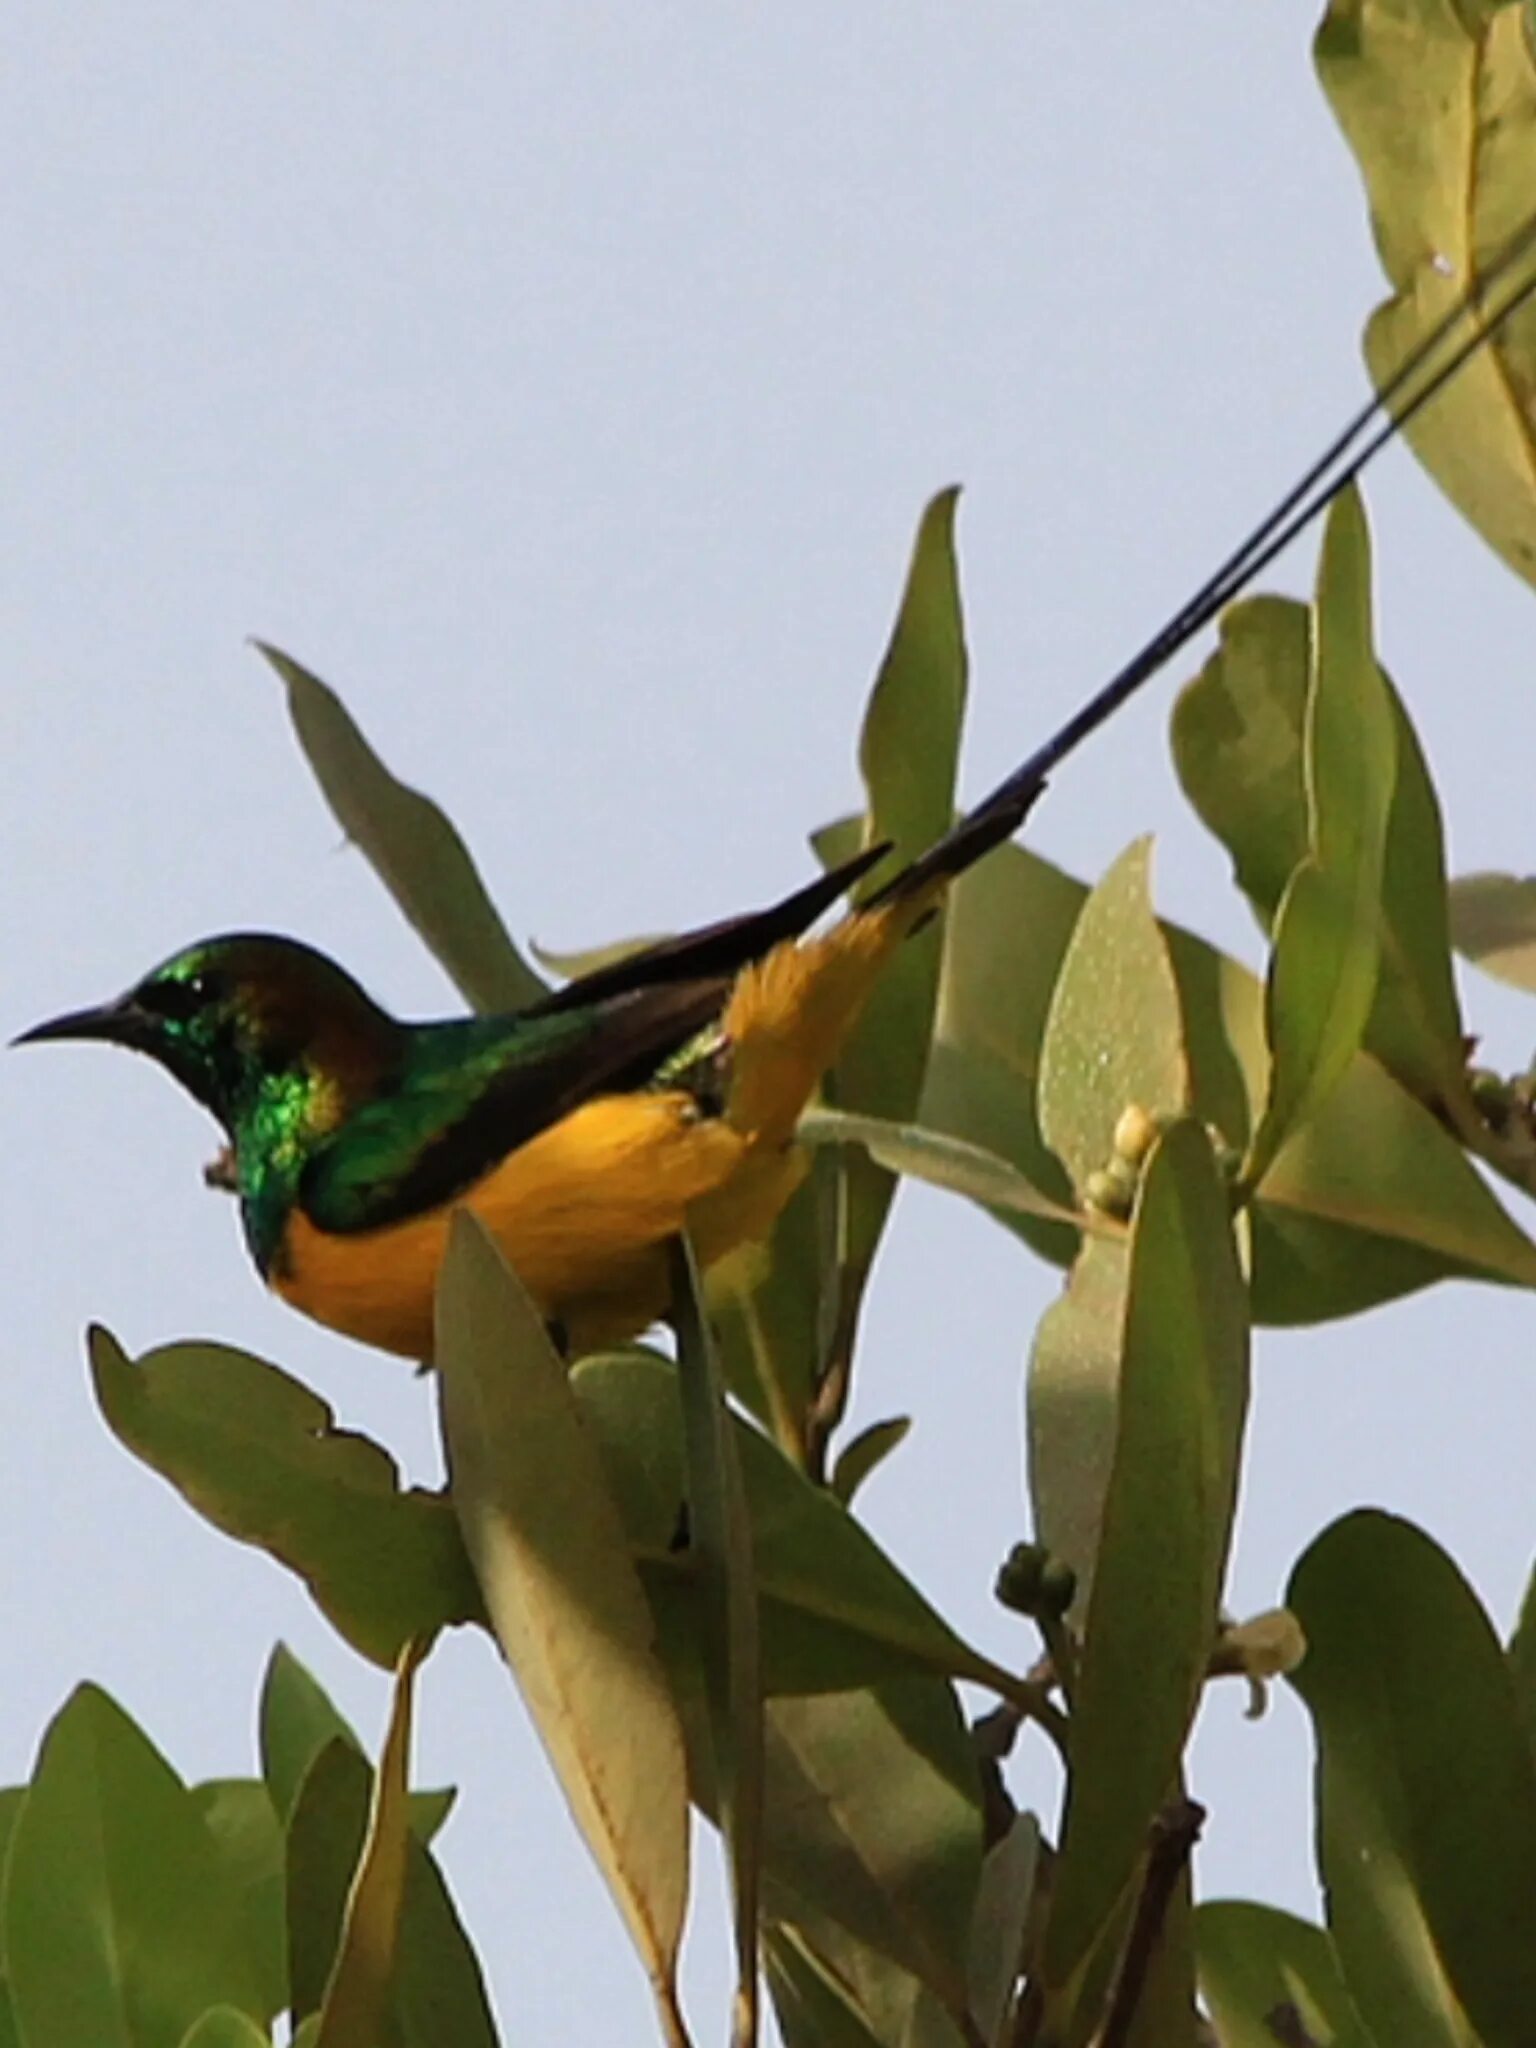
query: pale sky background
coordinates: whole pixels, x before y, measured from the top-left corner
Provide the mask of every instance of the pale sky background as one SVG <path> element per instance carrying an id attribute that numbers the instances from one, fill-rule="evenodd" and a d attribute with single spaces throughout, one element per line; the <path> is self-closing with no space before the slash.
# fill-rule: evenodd
<path id="1" fill-rule="evenodd" d="M 322 809 L 247 634 L 271 637 L 336 685 L 388 760 L 450 809 L 516 931 L 562 945 L 704 920 L 780 893 L 809 873 L 803 834 L 854 800 L 853 741 L 924 498 L 957 479 L 974 675 L 966 787 L 987 787 L 1163 618 L 1359 400 L 1358 329 L 1380 290 L 1354 171 L 1310 74 L 1311 10 L 1284 5 L 804 7 L 35 4 L 10 7 L 0 101 L 5 702 L 1 1033 L 108 994 L 185 940 L 240 925 L 300 932 L 407 1013 L 451 1008 L 446 983 Z M 0 1057 L 4 1445 L 0 1779 L 25 1776 L 44 1722 L 79 1678 L 107 1685 L 189 1778 L 252 1769 L 254 1688 L 274 1637 L 285 1637 L 378 1743 L 386 1682 L 330 1636 L 293 1578 L 217 1536 L 111 1440 L 91 1405 L 79 1333 L 101 1317 L 134 1349 L 181 1335 L 221 1336 L 288 1365 L 430 1479 L 435 1441 L 424 1384 L 269 1303 L 248 1271 L 230 1205 L 198 1184 L 213 1129 L 149 1063 L 89 1047 Z M 1319 1333 L 1264 1334 L 1231 1602 L 1242 1613 L 1273 1603 L 1300 1548 L 1333 1515 L 1366 1501 L 1411 1514 L 1448 1546 L 1507 1625 L 1531 1558 L 1536 1427 L 1529 1300 L 1458 1285 Z M 1058 1276 L 957 1201 L 908 1193 L 868 1318 L 855 1420 L 913 1411 L 915 1436 L 865 1498 L 878 1535 L 958 1626 L 1008 1658 L 1022 1638 L 989 1598 L 995 1563 L 1020 1532 L 1020 1366 Z M 465 1788 L 442 1848 L 510 2043 L 649 2039 L 645 1984 L 487 1640 L 460 1632 L 424 1673 L 417 1778 Z M 1458 869 L 1535 866 L 1529 790 L 1533 601 L 1400 454 L 1371 477 L 1383 647 L 1428 746 Z M 1167 768 L 1165 718 L 1187 662 L 1069 765 L 1030 827 L 1041 850 L 1089 875 L 1153 828 L 1161 908 L 1256 960 L 1254 928 Z M 1208 1703 L 1192 1788 L 1211 1807 L 1199 1885 L 1312 1910 L 1306 1722 L 1289 1695 L 1255 1728 L 1231 1687 Z M 725 1968 L 716 1878 L 706 1863 L 686 1986 L 700 2042 L 723 2039 Z M 1526 1058 L 1536 1011 L 1475 978 L 1468 1009 L 1496 1064 Z M 1310 546 L 1269 583 L 1305 591 Z"/>

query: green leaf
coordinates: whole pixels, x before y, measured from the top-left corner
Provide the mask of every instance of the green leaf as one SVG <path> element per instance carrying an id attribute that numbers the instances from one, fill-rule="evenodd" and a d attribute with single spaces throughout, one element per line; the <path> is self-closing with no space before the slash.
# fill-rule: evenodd
<path id="1" fill-rule="evenodd" d="M 1040 1059 L 1040 1114 L 1043 1133 L 1080 1192 L 1091 1173 L 1108 1165 L 1116 1122 L 1128 1105 L 1137 1104 L 1153 1115 L 1176 1115 L 1187 1103 L 1189 1080 L 1178 991 L 1164 941 L 1151 910 L 1149 887 L 1150 840 L 1134 841 L 1088 897 L 1072 935 L 1051 1002 Z"/>
<path id="2" fill-rule="evenodd" d="M 266 1664 L 260 1708 L 260 1746 L 262 1750 L 262 1775 L 276 1811 L 286 1822 L 307 1770 L 329 1741 L 338 1736 L 361 1756 L 366 1754 L 352 1726 L 314 1674 L 304 1668 L 285 1642 L 279 1642 Z M 414 1836 L 430 1842 L 452 1811 L 459 1794 L 452 1785 L 433 1792 L 412 1792 L 408 1801 Z"/>
<path id="3" fill-rule="evenodd" d="M 1536 1247 L 1512 1221 L 1440 1120 L 1393 1081 L 1369 1057 L 1357 1057 L 1318 1114 L 1295 1135 L 1267 1174 L 1253 1211 L 1255 1315 L 1266 1322 L 1291 1323 L 1347 1314 L 1447 1277 L 1464 1276 L 1529 1287 L 1536 1284 Z"/>
<path id="4" fill-rule="evenodd" d="M 1202 819 L 1232 854 L 1236 879 L 1267 926 L 1310 843 L 1304 753 L 1312 642 L 1310 613 L 1295 601 L 1264 595 L 1234 606 L 1223 616 L 1219 649 L 1178 699 L 1172 722 L 1173 754 L 1184 790 Z M 1421 749 L 1399 697 L 1382 675 L 1395 726 L 1397 767 L 1384 855 L 1380 974 L 1364 1042 L 1409 1090 L 1430 1104 L 1463 1088 L 1462 1028 L 1450 962 L 1442 827 L 1439 807 Z"/>
<path id="5" fill-rule="evenodd" d="M 348 1888 L 364 1840 L 373 1777 L 365 1757 L 341 1737 L 315 1758 L 297 1799 L 288 1837 L 289 1924 L 294 1994 L 298 2008 L 318 2023 L 318 2009 L 339 1941 Z M 399 1929 L 390 2016 L 385 2036 L 391 2048 L 496 2048 L 496 2038 L 480 1969 L 433 1856 L 414 1833 L 408 1841 L 404 1907 Z M 300 2031 L 295 2039 L 313 2043 L 316 2033 Z"/>
<path id="6" fill-rule="evenodd" d="M 388 1668 L 406 1642 L 449 1624 L 480 1618 L 482 1609 L 450 1506 L 440 1494 L 399 1487 L 395 1462 L 365 1436 L 336 1429 L 333 1409 L 294 1378 L 250 1355 L 213 1343 L 184 1343 L 156 1349 L 134 1364 L 108 1332 L 97 1327 L 90 1332 L 89 1349 L 97 1399 L 107 1423 L 131 1451 L 176 1486 L 192 1506 L 224 1533 L 263 1549 L 300 1575 L 328 1619 L 361 1654 Z"/>
<path id="7" fill-rule="evenodd" d="M 1272 1907 L 1232 1899 L 1201 1904 L 1195 1915 L 1199 1988 L 1225 2048 L 1275 2048 L 1288 2039 L 1312 2044 L 1312 2048 L 1374 2048 L 1341 1975 L 1333 1943 L 1325 1930 Z"/>
<path id="8" fill-rule="evenodd" d="M 286 1820 L 308 1767 L 327 1742 L 338 1736 L 363 1755 L 361 1740 L 314 1677 L 283 1643 L 275 1645 L 263 1682 L 258 1720 L 263 1774 L 271 1801 L 280 1817 Z M 410 1793 L 408 1803 L 413 1831 L 423 1843 L 430 1843 L 448 1818 L 458 1796 L 452 1787 Z"/>
<path id="9" fill-rule="evenodd" d="M 1329 1925 L 1346 1981 L 1370 2030 L 1380 2042 L 1465 2044 L 1474 2036 L 1489 2048 L 1516 2048 L 1528 2041 L 1536 1997 L 1536 1948 L 1530 1940 L 1530 1900 L 1536 1896 L 1536 1769 L 1503 1651 L 1477 1600 L 1451 1560 L 1413 1525 L 1376 1511 L 1358 1511 L 1331 1525 L 1299 1560 L 1287 1596 L 1310 1646 L 1293 1680 L 1312 1714 L 1318 1748 L 1319 1856 L 1329 1901 Z"/>
<path id="10" fill-rule="evenodd" d="M 1337 498 L 1328 516 L 1319 570 L 1304 756 L 1308 794 L 1308 852 L 1291 876 L 1277 913 L 1267 996 L 1267 1031 L 1272 1057 L 1269 1098 L 1243 1167 L 1246 1181 L 1256 1187 L 1281 1148 L 1331 1094 L 1362 1042 L 1377 992 L 1381 953 L 1383 871 L 1396 774 L 1396 735 L 1392 709 L 1375 661 L 1371 638 L 1369 540 L 1358 496 L 1352 489 Z"/>
<path id="11" fill-rule="evenodd" d="M 1329 1099 L 1273 1165 L 1254 1209 L 1254 1317 L 1264 1323 L 1293 1324 L 1349 1314 L 1456 1275 L 1526 1286 L 1536 1280 L 1536 1250 L 1505 1212 L 1442 1122 L 1368 1058 L 1356 1057 Z M 1038 1133 L 1034 1097 L 1046 1008 L 1084 892 L 1083 885 L 1025 849 L 1001 846 L 955 886 L 949 907 L 945 975 L 936 1041 L 921 1113 L 922 1123 L 1007 1159 L 1035 1185 L 1071 1201 L 1071 1189 Z M 1176 926 L 1162 926 L 1179 987 L 1195 1111 L 1240 1147 L 1269 1086 L 1261 985 L 1245 967 Z M 1071 1260 L 1078 1234 L 995 1208 L 996 1219 L 1058 1263 Z"/>
<path id="12" fill-rule="evenodd" d="M 287 2005 L 287 1974 L 284 1925 L 284 1854 L 282 1828 L 266 1786 L 259 1780 L 213 1780 L 191 1787 L 191 1794 L 239 1900 L 241 1924 L 240 1943 L 263 1989 L 259 2017 L 268 2022 Z"/>
<path id="13" fill-rule="evenodd" d="M 973 2034 L 962 2030 L 918 1979 L 822 1918 L 813 1918 L 810 1924 L 773 1923 L 765 1940 L 765 1962 L 786 2048 L 939 2048 L 972 2048 Z"/>
<path id="14" fill-rule="evenodd" d="M 1377 249 L 1394 295 L 1373 313 L 1365 334 L 1366 357 L 1378 388 L 1470 289 L 1529 214 L 1531 166 L 1536 147 L 1536 76 L 1521 6 L 1434 0 L 1333 0 L 1315 41 L 1319 78 L 1364 176 Z M 1519 574 L 1536 579 L 1536 461 L 1527 396 L 1536 380 L 1536 308 L 1526 304 L 1407 428 L 1407 440 L 1453 502 Z"/>
<path id="15" fill-rule="evenodd" d="M 969 2006 L 983 2042 L 990 2048 L 1005 2048 L 1012 1997 L 1024 1966 L 1026 1937 L 1039 1872 L 1041 1841 L 1039 1822 L 1031 1812 L 1017 1813 L 1005 1835 L 991 1846 L 984 1859 L 971 1933 L 969 1960 Z"/>
<path id="16" fill-rule="evenodd" d="M 980 1879 L 982 1844 L 979 1782 L 973 1751 L 951 1687 L 928 1678 L 906 1678 L 866 1691 L 814 1698 L 774 1700 L 768 1708 L 765 1903 L 773 1917 L 810 1926 L 821 1916 L 921 1980 L 955 2016 L 965 2011 L 969 1933 Z"/>
<path id="17" fill-rule="evenodd" d="M 1238 1263 L 1225 1187 L 1203 1128 L 1188 1120 L 1172 1126 L 1149 1157 L 1132 1233 L 1114 1451 L 1072 1709 L 1071 1754 L 1061 1848 L 1053 1876 L 1043 1969 L 1050 1984 L 1067 1983 L 1104 1930 L 1143 1858 L 1150 1825 L 1177 1785 L 1180 1760 L 1217 1629 L 1248 1391 L 1246 1290 Z"/>
<path id="18" fill-rule="evenodd" d="M 1128 1242 L 1089 1237 L 1062 1293 L 1036 1326 L 1027 1381 L 1027 1455 L 1030 1499 L 1037 1538 L 1077 1576 L 1075 1610 L 1080 1613 L 1087 1603 L 1099 1552 L 1104 1503 L 1114 1456 L 1118 1392 L 1129 1274 Z"/>
<path id="19" fill-rule="evenodd" d="M 919 1117 L 922 1126 L 971 1143 L 1013 1165 L 1027 1181 L 1066 1208 L 1072 1203 L 1070 1183 L 1041 1135 L 1037 1106 L 1042 1041 L 1061 966 L 1088 892 L 1083 884 L 1023 847 L 1002 845 L 954 885 L 946 915 L 945 963 L 935 1041 Z M 1178 926 L 1160 924 L 1178 986 L 1193 1104 L 1235 1147 L 1244 1144 L 1267 1083 L 1268 1057 L 1252 975 L 1237 963 Z M 1076 1233 L 1022 1214 L 994 1209 L 997 1219 L 1050 1259 L 1067 1265 L 1076 1253 Z"/>
<path id="20" fill-rule="evenodd" d="M 354 1730 L 310 1672 L 284 1643 L 278 1643 L 270 1656 L 262 1685 L 259 1709 L 259 1742 L 263 1775 L 272 1804 L 281 1820 L 287 1822 L 304 1778 L 319 1752 L 337 1737 L 361 1754 L 362 1746 Z"/>
<path id="21" fill-rule="evenodd" d="M 858 761 L 867 791 L 863 843 L 891 842 L 895 860 L 905 863 L 926 849 L 951 826 L 967 680 L 967 661 L 954 542 L 957 489 L 934 496 L 922 515 L 896 621 L 865 713 Z M 941 931 L 938 924 L 911 936 L 886 966 L 823 1088 L 829 1103 L 902 1122 L 916 1112 L 928 1062 L 940 971 Z M 895 1189 L 893 1177 L 866 1157 L 856 1155 L 837 1163 L 841 1198 L 837 1244 L 830 1281 L 831 1311 L 822 1369 L 830 1358 L 840 1369 L 851 1354 L 859 1307 Z M 858 894 L 867 895 L 879 883 L 873 877 Z"/>
<path id="22" fill-rule="evenodd" d="M 933 1045 L 917 1119 L 921 1126 L 972 1144 L 1006 1160 L 1025 1180 L 1068 1209 L 1072 1204 L 1071 1183 L 1041 1134 L 1037 1099 L 1041 1049 L 1053 988 L 1087 892 L 1082 884 L 1023 847 L 1009 843 L 996 849 L 952 885 L 945 911 L 943 969 Z M 1076 1254 L 1077 1232 L 1022 1213 L 992 1212 L 1040 1253 L 1064 1265 Z"/>
<path id="23" fill-rule="evenodd" d="M 732 2040 L 751 2044 L 757 2039 L 759 1909 L 764 1787 L 763 1693 L 752 1536 L 734 1428 L 722 1374 L 700 1298 L 700 1278 L 690 1245 L 680 1238 L 673 1245 L 671 1294 L 678 1346 L 678 1371 L 689 1526 L 688 1552 L 697 1584 L 701 1658 L 708 1712 L 718 1823 L 725 1841 L 731 1875 L 737 1969 Z"/>
<path id="24" fill-rule="evenodd" d="M 496 1633 L 580 1827 L 620 1909 L 652 1984 L 668 2038 L 682 2039 L 675 1973 L 687 1893 L 688 1847 L 685 1746 L 652 1644 L 651 1620 L 604 1471 L 582 1422 L 564 1363 L 553 1350 L 540 1318 L 483 1228 L 465 1211 L 453 1221 L 438 1297 L 436 1348 L 454 1503 Z"/>
<path id="25" fill-rule="evenodd" d="M 179 2048 L 270 2048 L 270 2034 L 237 2009 L 224 2005 L 206 2011 L 183 2037 Z"/>
<path id="26" fill-rule="evenodd" d="M 765 1679 L 769 1693 L 840 1690 L 915 1668 L 1008 1688 L 1010 1677 L 956 1636 L 860 1525 L 828 1491 L 813 1484 L 762 1435 L 739 1421 L 733 1429 L 751 1523 Z M 676 1374 L 664 1361 L 635 1350 L 583 1360 L 571 1381 L 584 1424 L 596 1445 L 661 1629 L 663 1653 L 696 1649 L 700 1631 L 696 1577 L 674 1548 L 681 1502 L 686 1495 Z"/>
<path id="27" fill-rule="evenodd" d="M 394 2008 L 403 2048 L 497 2048 L 497 2036 L 478 1959 L 465 1932 L 435 1859 L 414 1830 L 408 1842 L 404 1909 L 398 1938 L 394 1983 Z"/>
<path id="28" fill-rule="evenodd" d="M 436 803 L 396 779 L 377 757 L 335 693 L 288 656 L 258 641 L 256 646 L 285 684 L 290 716 L 303 751 L 339 824 L 375 869 L 405 915 L 474 1009 L 490 1013 L 519 1009 L 546 994 L 546 985 L 520 957 L 478 874 L 460 835 Z"/>
<path id="29" fill-rule="evenodd" d="M 726 1380 L 736 1398 L 769 1429 L 784 1452 L 803 1465 L 807 1455 L 807 1418 L 824 1366 L 836 1285 L 837 1221 L 847 1183 L 842 1161 L 831 1152 L 812 1157 L 810 1171 L 779 1216 L 768 1244 L 744 1262 L 729 1261 L 710 1276 L 709 1292 Z"/>
<path id="30" fill-rule="evenodd" d="M 1309 848 L 1303 745 L 1312 638 L 1309 608 L 1291 599 L 1261 595 L 1235 604 L 1221 617 L 1217 649 L 1176 700 L 1170 730 L 1173 759 L 1184 793 L 1206 826 L 1231 854 L 1235 879 L 1267 927 L 1292 875 Z"/>
<path id="31" fill-rule="evenodd" d="M 1507 1654 L 1518 1706 L 1534 1756 L 1536 1753 L 1536 1570 L 1532 1571 L 1526 1587 L 1517 1623 Z"/>
<path id="32" fill-rule="evenodd" d="M 855 1990 L 832 1965 L 820 1957 L 798 1929 L 784 1924 L 769 1924 L 764 1934 L 764 1968 L 785 2048 L 882 2048 L 882 2040 L 861 2008 Z M 915 1997 L 917 1980 L 909 1980 Z"/>
<path id="33" fill-rule="evenodd" d="M 912 1427 L 912 1417 L 898 1416 L 871 1424 L 849 1441 L 838 1455 L 830 1482 L 830 1492 L 846 1507 L 850 1506 L 857 1491 L 879 1466 L 904 1442 Z"/>
<path id="34" fill-rule="evenodd" d="M 1528 992 L 1536 992 L 1536 878 L 1484 872 L 1457 878 L 1449 885 L 1452 942 L 1463 956 L 1491 976 Z"/>
<path id="35" fill-rule="evenodd" d="M 1308 858 L 1295 872 L 1278 912 L 1268 988 L 1268 1027 L 1273 1057 L 1270 1097 L 1243 1164 L 1243 1179 L 1250 1186 L 1259 1186 L 1278 1153 L 1326 1100 L 1358 1050 L 1375 991 L 1378 961 L 1371 919 L 1362 915 L 1359 900 L 1337 875 Z"/>
<path id="36" fill-rule="evenodd" d="M 5 1891 L 4 1952 L 18 2035 L 31 2048 L 159 2048 L 177 2041 L 208 2008 L 226 2004 L 259 2015 L 264 2004 L 259 1965 L 244 1951 L 241 1899 L 190 1793 L 134 1723 L 99 1688 L 79 1686 L 50 1725 L 12 1838 Z"/>
<path id="37" fill-rule="evenodd" d="M 348 1893 L 366 1833 L 373 1773 L 366 1759 L 344 1737 L 331 1740 L 314 1758 L 299 1789 L 286 1827 L 286 1899 L 290 2004 L 295 2023 L 312 2014 L 319 2016 L 340 1942 Z"/>
<path id="38" fill-rule="evenodd" d="M 403 1651 L 396 1672 L 389 1727 L 374 1782 L 367 1832 L 349 1888 L 343 1922 L 325 1994 L 315 2048 L 370 2048 L 380 2035 L 389 2012 L 400 1924 L 404 1903 L 410 1835 L 408 1785 L 414 1678 L 426 1646 L 415 1642 Z"/>
<path id="39" fill-rule="evenodd" d="M 980 1147 L 919 1125 L 820 1109 L 806 1112 L 796 1130 L 799 1141 L 814 1148 L 832 1145 L 861 1147 L 881 1167 L 969 1197 L 985 1207 L 1016 1211 L 1081 1229 L 1084 1220 L 1079 1213 L 1044 1194 L 1006 1161 Z"/>
<path id="40" fill-rule="evenodd" d="M 0 1788 L 0 1883 L 2 1883 L 11 1840 L 27 1795 L 27 1788 L 22 1786 Z"/>
<path id="41" fill-rule="evenodd" d="M 924 851 L 950 827 L 967 683 L 967 662 L 954 543 L 958 489 L 938 493 L 922 516 L 895 626 L 868 704 L 859 743 L 859 762 L 867 794 L 863 842 L 891 842 L 894 862 L 906 863 Z M 862 1021 L 838 1061 L 832 1098 L 869 1114 L 904 1120 L 916 1109 L 926 1063 L 939 970 L 939 932 L 914 937 L 888 966 Z M 875 876 L 859 892 L 866 895 L 880 884 Z"/>

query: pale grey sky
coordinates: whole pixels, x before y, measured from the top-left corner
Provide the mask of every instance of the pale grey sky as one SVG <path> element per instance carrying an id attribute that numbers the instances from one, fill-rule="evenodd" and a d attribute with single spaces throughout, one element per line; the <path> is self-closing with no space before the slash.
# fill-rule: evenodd
<path id="1" fill-rule="evenodd" d="M 1380 291 L 1354 174 L 1309 72 L 1310 13 L 1291 7 L 809 7 L 174 4 L 56 8 L 19 0 L 0 89 L 6 715 L 2 1031 L 109 993 L 186 939 L 245 924 L 303 933 L 407 1012 L 448 1007 L 447 989 L 355 854 L 340 851 L 246 634 L 271 637 L 336 685 L 386 756 L 456 816 L 517 932 L 565 945 L 705 919 L 784 890 L 807 872 L 803 833 L 854 799 L 853 740 L 923 499 L 957 478 L 974 669 L 967 787 L 988 785 L 1163 617 L 1358 401 L 1358 327 Z M 261 1295 L 226 1204 L 198 1186 L 212 1129 L 151 1067 L 94 1048 L 8 1055 L 3 1062 L 4 1441 L 0 1777 L 22 1777 L 45 1719 L 82 1676 L 109 1686 L 189 1778 L 251 1769 L 253 1689 L 273 1638 L 286 1637 L 377 1741 L 385 1683 L 330 1637 L 291 1578 L 220 1539 L 111 1441 L 91 1408 L 79 1332 L 98 1316 L 130 1345 L 212 1334 L 285 1362 L 428 1477 L 436 1464 L 427 1391 L 405 1370 L 310 1329 Z M 1272 1604 L 1300 1547 L 1337 1511 L 1374 1501 L 1422 1520 L 1507 1621 L 1530 1559 L 1532 1304 L 1459 1286 L 1321 1333 L 1264 1335 L 1232 1604 Z M 866 1498 L 880 1537 L 959 1626 L 1008 1656 L 1014 1629 L 989 1600 L 994 1564 L 1020 1531 L 1019 1366 L 1058 1277 L 957 1202 L 908 1194 L 869 1318 L 857 1415 L 915 1412 L 915 1437 Z M 443 1847 L 510 2041 L 647 2038 L 645 1986 L 486 1641 L 449 1641 L 424 1674 L 418 1777 L 465 1788 Z M 1435 766 L 1457 867 L 1530 867 L 1531 600 L 1401 456 L 1371 478 L 1384 647 Z M 1052 857 L 1096 874 L 1134 833 L 1157 830 L 1159 907 L 1255 959 L 1253 928 L 1166 767 L 1165 716 L 1185 666 L 1062 773 L 1030 832 Z M 1192 1787 L 1211 1807 L 1200 1886 L 1312 1909 L 1305 1723 L 1290 1696 L 1254 1728 L 1230 1689 L 1208 1706 Z M 723 1943 L 710 1871 L 687 1983 L 701 2041 L 722 2038 Z M 1529 1054 L 1532 1011 L 1479 981 L 1468 1005 L 1496 1063 Z M 1307 588 L 1310 549 L 1270 581 Z"/>

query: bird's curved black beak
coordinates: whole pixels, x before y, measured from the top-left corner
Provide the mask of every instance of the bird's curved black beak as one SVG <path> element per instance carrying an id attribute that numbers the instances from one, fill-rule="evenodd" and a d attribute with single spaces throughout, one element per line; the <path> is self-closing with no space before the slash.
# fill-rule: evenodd
<path id="1" fill-rule="evenodd" d="M 104 1041 L 137 1050 L 147 1050 L 154 1038 L 154 1020 L 126 997 L 96 1007 L 70 1012 L 27 1029 L 10 1041 L 12 1046 L 55 1041 Z"/>

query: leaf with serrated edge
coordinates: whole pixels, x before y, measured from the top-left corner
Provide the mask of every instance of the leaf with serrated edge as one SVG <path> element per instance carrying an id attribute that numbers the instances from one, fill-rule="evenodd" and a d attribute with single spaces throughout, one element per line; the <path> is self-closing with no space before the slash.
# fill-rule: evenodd
<path id="1" fill-rule="evenodd" d="M 546 994 L 545 984 L 520 957 L 455 827 L 433 801 L 396 779 L 378 758 L 334 691 L 281 651 L 257 641 L 256 646 L 286 686 L 290 716 L 303 751 L 339 824 L 376 870 L 404 914 L 474 1009 L 489 1013 L 516 1010 Z"/>
<path id="2" fill-rule="evenodd" d="M 454 1503 L 495 1630 L 587 1843 L 612 1891 L 652 1983 L 669 2039 L 685 2039 L 676 1996 L 676 1964 L 687 1894 L 688 1840 L 683 1736 L 653 1647 L 651 1619 L 597 1452 L 583 1426 L 566 1371 L 531 1303 L 481 1226 L 463 1211 L 453 1221 L 438 1297 L 435 1353 Z"/>

